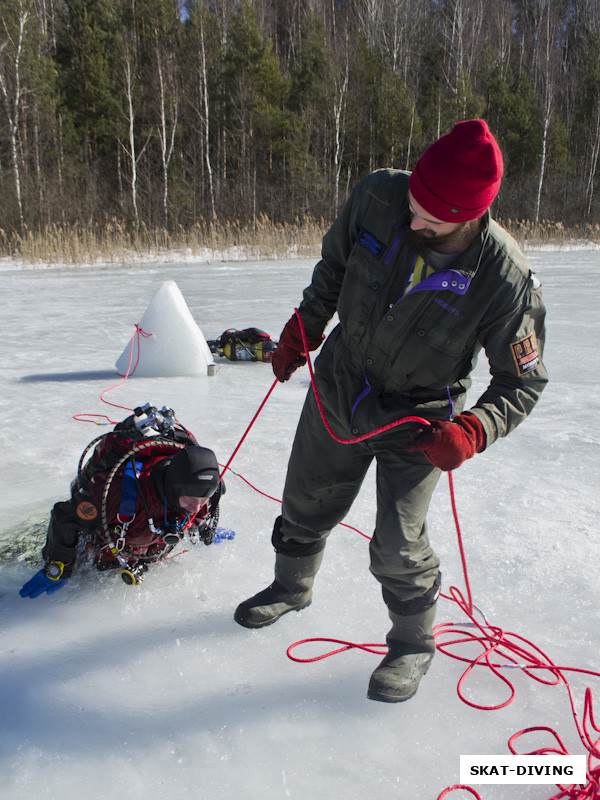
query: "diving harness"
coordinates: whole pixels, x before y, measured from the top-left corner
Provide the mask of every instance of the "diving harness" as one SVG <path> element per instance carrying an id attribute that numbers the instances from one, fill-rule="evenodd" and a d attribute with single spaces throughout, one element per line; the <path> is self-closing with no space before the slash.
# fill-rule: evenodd
<path id="1" fill-rule="evenodd" d="M 143 463 L 136 460 L 136 455 L 156 446 L 172 448 L 173 453 L 191 443 L 196 444 L 195 437 L 176 421 L 173 410 L 163 407 L 160 411 L 155 407 L 147 404 L 134 410 L 134 415 L 119 423 L 118 430 L 123 432 L 136 431 L 141 436 L 147 437 L 136 443 L 112 465 L 105 484 L 101 504 L 101 527 L 99 532 L 107 548 L 121 568 L 120 576 L 127 585 L 136 585 L 141 583 L 150 563 L 165 560 L 179 542 L 186 538 L 195 546 L 201 542 L 209 546 L 213 541 L 219 517 L 218 502 L 221 492 L 221 483 L 211 499 L 208 516 L 200 525 L 193 526 L 193 516 L 187 516 L 181 521 L 168 524 L 165 499 L 165 514 L 163 527 L 158 527 L 153 519 L 139 480 L 139 471 Z M 156 537 L 154 544 L 164 543 L 165 547 L 159 554 L 149 557 L 125 551 L 127 530 L 135 518 L 135 511 L 138 493 L 144 508 L 149 529 Z M 116 523 L 109 522 L 107 508 L 108 498 L 113 482 L 123 467 L 123 487 L 121 501 Z M 79 483 L 85 469 L 84 462 L 89 451 L 108 434 L 103 434 L 88 444 L 79 461 L 77 483 Z M 156 431 L 156 435 L 149 436 L 149 431 Z"/>

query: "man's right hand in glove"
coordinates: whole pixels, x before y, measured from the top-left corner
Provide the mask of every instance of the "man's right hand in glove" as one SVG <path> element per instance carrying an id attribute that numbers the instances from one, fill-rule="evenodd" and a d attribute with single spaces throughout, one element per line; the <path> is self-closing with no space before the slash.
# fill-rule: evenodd
<path id="1" fill-rule="evenodd" d="M 273 372 L 280 382 L 287 381 L 297 368 L 306 364 L 306 357 L 300 327 L 295 313 L 286 324 L 279 339 L 278 345 L 272 356 L 271 361 Z M 324 337 L 317 339 L 307 338 L 307 344 L 309 351 L 316 350 L 321 344 Z"/>
<path id="2" fill-rule="evenodd" d="M 23 586 L 19 592 L 21 597 L 36 598 L 45 592 L 50 595 L 59 590 L 65 583 L 68 577 L 63 574 L 66 565 L 61 562 L 56 561 L 52 561 L 39 571 Z"/>
<path id="3" fill-rule="evenodd" d="M 466 412 L 457 416 L 451 421 L 433 421 L 430 426 L 417 429 L 412 436 L 412 441 L 408 444 L 406 449 L 410 452 L 423 452 L 427 459 L 435 466 L 444 471 L 451 471 L 457 468 L 467 459 L 482 451 L 486 445 L 486 436 L 484 428 L 480 420 L 473 413 Z"/>

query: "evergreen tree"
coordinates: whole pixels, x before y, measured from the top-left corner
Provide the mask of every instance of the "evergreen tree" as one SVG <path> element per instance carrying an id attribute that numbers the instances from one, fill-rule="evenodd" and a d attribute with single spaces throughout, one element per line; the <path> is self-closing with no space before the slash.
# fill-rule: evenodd
<path id="1" fill-rule="evenodd" d="M 114 186 L 116 151 L 115 133 L 120 127 L 119 98 L 115 70 L 120 51 L 122 16 L 122 3 L 117 0 L 66 0 L 63 21 L 57 36 L 56 60 L 59 71 L 60 103 L 63 122 L 65 148 L 74 178 L 86 191 L 77 201 L 87 217 L 94 217 L 106 204 L 107 195 L 111 197 Z"/>
<path id="2" fill-rule="evenodd" d="M 505 217 L 548 217 L 600 221 L 597 180 L 600 151 L 600 4 L 588 0 L 356 0 L 338 3 L 297 0 L 7 0 L 0 4 L 0 178 L 3 227 L 11 231 L 58 221 L 92 223 L 112 217 L 135 228 L 189 226 L 200 218 L 256 220 L 263 214 L 280 221 L 307 215 L 331 219 L 358 178 L 384 165 L 411 169 L 425 148 L 461 119 L 484 116 L 499 139 L 507 166 L 496 210 Z"/>
<path id="3" fill-rule="evenodd" d="M 327 97 L 331 65 L 327 57 L 327 46 L 324 23 L 313 13 L 308 13 L 303 22 L 290 67 L 290 83 L 287 102 L 289 124 L 288 135 L 289 151 L 286 162 L 290 177 L 290 183 L 295 213 L 301 216 L 309 213 L 317 217 L 328 211 L 328 201 L 330 185 L 323 169 L 321 156 L 325 135 L 328 106 Z"/>
<path id="4" fill-rule="evenodd" d="M 577 150 L 582 166 L 581 206 L 586 218 L 591 216 L 597 185 L 598 160 L 600 152 L 600 32 L 591 34 L 583 46 L 581 71 L 576 100 L 575 127 L 578 132 L 577 143 Z"/>
<path id="5" fill-rule="evenodd" d="M 272 52 L 272 42 L 263 38 L 257 23 L 256 15 L 249 3 L 244 0 L 240 4 L 230 22 L 228 43 L 224 58 L 223 86 L 226 115 L 225 122 L 228 151 L 226 158 L 228 170 L 236 180 L 235 195 L 240 197 L 241 204 L 236 203 L 236 212 L 256 219 L 258 211 L 258 184 L 274 186 L 281 181 L 273 174 L 284 139 L 286 118 L 284 105 L 287 89 L 287 83 Z"/>
<path id="6" fill-rule="evenodd" d="M 5 190 L 3 194 L 3 224 L 23 230 L 25 224 L 34 222 L 44 214 L 47 193 L 48 162 L 52 160 L 54 167 L 55 141 L 53 137 L 56 75 L 49 52 L 47 38 L 40 26 L 33 0 L 17 0 L 0 6 L 0 110 L 0 154 L 6 155 L 10 178 L 4 176 L 4 171 L 0 168 L 0 180 Z"/>

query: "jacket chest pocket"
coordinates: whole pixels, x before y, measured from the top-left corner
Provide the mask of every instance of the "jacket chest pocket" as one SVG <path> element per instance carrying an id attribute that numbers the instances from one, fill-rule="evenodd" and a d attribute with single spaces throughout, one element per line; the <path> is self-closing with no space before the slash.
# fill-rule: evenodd
<path id="1" fill-rule="evenodd" d="M 404 358 L 408 360 L 405 366 L 408 382 L 416 386 L 427 386 L 439 388 L 450 385 L 465 375 L 468 370 L 465 365 L 470 364 L 476 345 L 476 330 L 472 327 L 461 323 L 449 314 L 441 318 L 436 315 L 422 315 L 414 327 L 407 343 L 408 351 L 404 350 Z"/>
<path id="2" fill-rule="evenodd" d="M 475 343 L 475 333 L 470 327 L 460 323 L 458 318 L 451 312 L 447 312 L 442 316 L 428 314 L 421 316 L 414 329 L 414 334 L 420 347 L 424 345 L 451 357 L 458 357 L 464 353 L 470 342 Z"/>
<path id="3" fill-rule="evenodd" d="M 346 269 L 338 301 L 338 314 L 347 334 L 359 340 L 364 335 L 374 310 L 381 301 L 382 290 L 388 282 L 391 274 L 391 268 L 383 263 L 383 258 L 377 258 L 357 243 L 351 252 L 346 263 Z"/>

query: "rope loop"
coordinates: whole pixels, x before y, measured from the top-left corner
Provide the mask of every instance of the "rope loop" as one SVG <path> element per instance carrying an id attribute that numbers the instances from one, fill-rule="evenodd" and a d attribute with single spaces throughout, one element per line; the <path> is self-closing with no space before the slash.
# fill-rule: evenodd
<path id="1" fill-rule="evenodd" d="M 134 374 L 139 362 L 140 354 L 140 337 L 147 338 L 154 335 L 143 330 L 139 324 L 135 322 L 135 332 L 131 338 L 129 359 L 128 366 L 122 381 L 119 382 L 101 392 L 100 397 L 101 401 L 110 406 L 128 411 L 133 411 L 133 409 L 107 401 L 104 396 L 108 392 L 124 384 L 126 380 Z M 92 422 L 98 425 L 114 425 L 118 423 L 112 420 L 106 415 L 83 413 L 85 414 L 77 414 L 72 417 L 77 421 Z M 133 357 L 134 344 L 137 344 L 137 358 L 132 370 L 131 368 Z M 97 422 L 92 418 L 97 418 L 106 420 L 106 422 Z"/>
<path id="2" fill-rule="evenodd" d="M 337 639 L 321 637 L 316 637 L 298 641 L 289 646 L 286 653 L 290 660 L 300 663 L 309 663 L 318 661 L 351 649 L 356 649 L 372 653 L 378 655 L 386 655 L 388 646 L 375 643 L 355 643 Z M 340 647 L 314 657 L 306 658 L 302 658 L 291 654 L 294 649 L 302 645 L 315 643 L 319 642 L 342 645 Z"/>
<path id="3" fill-rule="evenodd" d="M 445 623 L 435 626 L 434 633 L 437 650 L 468 665 L 458 682 L 457 695 L 466 705 L 479 710 L 498 710 L 510 705 L 516 697 L 515 685 L 502 672 L 508 669 L 517 669 L 537 682 L 549 686 L 564 685 L 568 692 L 572 713 L 580 740 L 588 754 L 587 787 L 559 787 L 560 793 L 549 800 L 600 800 L 599 785 L 600 765 L 594 765 L 593 760 L 600 760 L 600 729 L 594 721 L 592 690 L 586 687 L 582 721 L 579 717 L 573 690 L 564 673 L 570 670 L 600 678 L 600 673 L 589 670 L 558 666 L 538 647 L 523 637 L 491 624 L 473 603 L 466 557 L 456 504 L 452 472 L 448 472 L 451 501 L 467 596 L 454 586 L 441 596 L 456 603 L 470 620 L 465 623 Z M 287 651 L 288 657 L 295 661 L 312 662 L 355 648 L 375 653 L 387 652 L 387 647 L 375 644 L 363 645 L 332 639 L 305 639 L 290 646 Z M 478 667 L 486 667 L 508 688 L 508 698 L 493 704 L 484 705 L 468 699 L 464 691 L 464 683 Z M 314 394 L 322 419 L 329 434 L 337 442 L 348 444 L 362 441 L 404 423 L 415 422 L 421 425 L 430 425 L 429 421 L 416 417 L 406 417 L 355 439 L 342 439 L 335 434 L 328 423 L 318 391 L 308 350 L 306 335 L 300 313 L 295 309 L 302 337 Z M 550 753 L 569 754 L 557 733 L 552 728 L 532 727 L 518 732 L 509 739 L 509 747 L 515 755 L 514 743 L 527 733 L 544 731 L 550 733 L 558 747 L 542 748 L 523 755 L 533 755 Z M 291 655 L 294 647 L 311 642 L 327 642 L 341 644 L 338 648 L 313 658 L 300 659 Z M 475 657 L 459 656 L 453 648 L 465 645 L 481 647 L 481 653 Z M 457 785 L 445 789 L 436 800 L 441 800 L 453 791 L 460 790 L 467 791 L 480 800 L 481 796 L 469 786 Z M 482 617 L 482 623 L 475 616 L 476 610 Z"/>

